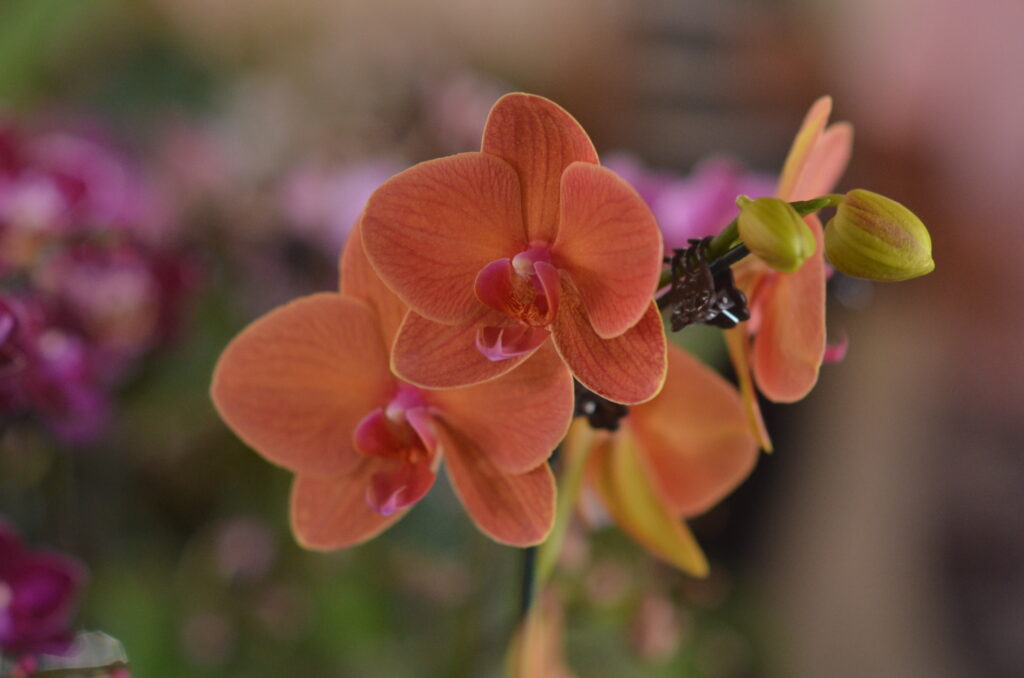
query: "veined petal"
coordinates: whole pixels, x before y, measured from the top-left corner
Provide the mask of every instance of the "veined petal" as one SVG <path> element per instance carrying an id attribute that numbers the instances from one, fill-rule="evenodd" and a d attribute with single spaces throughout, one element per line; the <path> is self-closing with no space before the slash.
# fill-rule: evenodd
<path id="1" fill-rule="evenodd" d="M 694 576 L 702 577 L 707 575 L 709 568 L 706 558 L 689 529 L 678 519 L 671 508 L 667 506 L 649 479 L 633 440 L 626 429 L 598 443 L 591 452 L 588 466 L 589 476 L 612 517 L 622 530 L 660 559 Z"/>
<path id="2" fill-rule="evenodd" d="M 525 473 L 545 462 L 567 431 L 572 418 L 574 402 L 572 377 L 551 345 L 543 347 L 519 367 L 504 377 L 471 387 L 426 393 L 425 397 L 437 406 L 441 418 L 469 439 L 503 471 L 509 473 Z"/>
<path id="3" fill-rule="evenodd" d="M 789 151 L 782 170 L 776 192 L 776 196 L 785 200 L 793 200 L 793 194 L 807 164 L 808 159 L 827 123 L 832 107 L 832 97 L 824 96 L 814 102 L 805 117 Z"/>
<path id="4" fill-rule="evenodd" d="M 823 361 L 826 341 L 825 310 L 826 271 L 822 254 L 824 246 L 822 228 L 816 216 L 811 215 L 805 219 L 814 233 L 818 243 L 818 253 L 808 259 L 799 270 L 791 274 L 779 274 L 771 293 L 766 296 L 761 325 L 753 342 L 753 374 L 759 390 L 770 400 L 777 402 L 794 402 L 806 396 L 817 381 L 819 369 Z"/>
<path id="5" fill-rule="evenodd" d="M 604 339 L 597 335 L 591 326 L 579 294 L 567 277 L 563 276 L 561 306 L 553 327 L 553 337 L 557 350 L 577 379 L 590 390 L 607 399 L 626 404 L 636 404 L 653 398 L 661 389 L 666 375 L 666 340 L 660 314 L 655 304 L 650 301 L 647 311 L 638 323 L 623 334 L 612 339 Z"/>
<path id="6" fill-rule="evenodd" d="M 367 489 L 374 474 L 388 467 L 387 460 L 379 458 L 363 458 L 351 474 L 336 476 L 297 476 L 293 482 L 290 503 L 290 517 L 292 530 L 299 544 L 308 549 L 319 550 L 334 550 L 362 543 L 376 536 L 404 515 L 404 510 L 385 516 L 371 508 L 367 501 Z"/>
<path id="7" fill-rule="evenodd" d="M 453 488 L 478 528 L 493 539 L 501 543 L 520 547 L 538 544 L 546 538 L 553 524 L 556 492 L 554 478 L 547 464 L 542 464 L 529 472 L 517 475 L 507 474 L 494 465 L 487 451 L 480 448 L 475 442 L 443 421 L 438 421 L 436 429 Z"/>
<path id="8" fill-rule="evenodd" d="M 849 123 L 841 122 L 829 126 L 822 134 L 808 155 L 804 168 L 792 193 L 790 200 L 806 200 L 815 198 L 832 191 L 845 171 L 851 155 L 853 139 L 853 127 Z"/>
<path id="9" fill-rule="evenodd" d="M 529 357 L 529 353 L 497 361 L 489 360 L 477 347 L 477 334 L 483 322 L 505 323 L 509 327 L 516 327 L 495 312 L 480 313 L 479 320 L 460 325 L 447 325 L 436 323 L 410 310 L 393 345 L 392 370 L 404 381 L 426 388 L 454 388 L 486 382 L 509 372 Z"/>
<path id="10" fill-rule="evenodd" d="M 662 265 L 662 236 L 654 217 L 644 201 L 631 186 L 608 169 L 592 164 L 576 162 L 569 166 L 562 175 L 561 192 L 561 212 L 558 234 L 552 249 L 556 266 L 569 272 L 580 294 L 595 332 L 602 338 L 617 337 L 637 323 L 648 309 L 660 276 Z"/>
<path id="11" fill-rule="evenodd" d="M 390 347 L 408 308 L 381 280 L 367 258 L 362 244 L 360 219 L 350 233 L 343 251 L 340 264 L 340 288 L 342 293 L 360 299 L 370 305 L 377 312 L 386 347 Z"/>
<path id="12" fill-rule="evenodd" d="M 227 346 L 215 369 L 210 393 L 221 417 L 239 437 L 268 460 L 299 473 L 311 475 L 333 475 L 351 469 L 360 456 L 353 450 L 353 432 L 361 419 L 390 395 L 395 382 L 388 367 L 388 358 L 374 312 L 361 301 L 338 294 L 324 293 L 305 297 L 278 308 L 252 323 Z"/>
<path id="13" fill-rule="evenodd" d="M 520 93 L 504 95 L 492 108 L 485 126 L 482 145 L 483 152 L 502 158 L 515 168 L 522 188 L 523 210 L 529 241 L 554 242 L 558 225 L 561 175 L 567 166 L 576 161 L 598 164 L 598 156 L 586 132 L 570 114 L 552 101 L 538 96 Z"/>
<path id="14" fill-rule="evenodd" d="M 474 293 L 474 282 L 480 270 L 495 259 L 512 256 L 524 249 L 528 241 L 523 221 L 519 182 L 514 169 L 500 158 L 481 153 L 464 153 L 421 163 L 392 177 L 373 194 L 367 203 L 362 220 L 362 242 L 370 261 L 387 286 L 415 311 L 438 322 L 453 324 L 465 322 L 478 312 L 480 304 Z"/>
<path id="15" fill-rule="evenodd" d="M 656 398 L 632 409 L 626 422 L 649 466 L 652 480 L 676 515 L 687 517 L 701 513 L 720 501 L 750 474 L 758 458 L 758 446 L 748 424 L 742 400 L 736 390 L 718 374 L 678 347 L 670 344 L 668 352 L 668 376 L 664 389 Z"/>
<path id="16" fill-rule="evenodd" d="M 742 325 L 736 328 L 724 331 L 724 335 L 729 353 L 736 375 L 740 394 L 743 401 L 749 427 L 762 449 L 767 452 L 773 452 L 772 443 L 763 420 L 751 374 L 749 337 L 746 328 Z"/>

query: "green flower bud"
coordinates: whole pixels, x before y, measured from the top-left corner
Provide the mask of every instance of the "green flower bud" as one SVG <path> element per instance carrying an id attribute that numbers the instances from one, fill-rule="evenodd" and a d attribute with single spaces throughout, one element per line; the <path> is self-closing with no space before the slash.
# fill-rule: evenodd
<path id="1" fill-rule="evenodd" d="M 792 206 L 787 202 L 777 198 L 765 197 L 752 200 L 742 195 L 737 201 L 740 211 L 738 226 L 740 237 L 749 250 L 773 268 L 787 273 L 795 271 L 814 253 L 817 244 L 811 230 Z"/>
<path id="2" fill-rule="evenodd" d="M 927 229 L 917 216 L 901 204 L 882 195 L 862 189 L 856 189 L 846 194 L 826 228 L 825 237 L 826 254 L 834 267 L 847 275 L 879 281 L 898 281 L 910 279 L 930 273 L 935 267 L 931 254 L 931 240 Z"/>

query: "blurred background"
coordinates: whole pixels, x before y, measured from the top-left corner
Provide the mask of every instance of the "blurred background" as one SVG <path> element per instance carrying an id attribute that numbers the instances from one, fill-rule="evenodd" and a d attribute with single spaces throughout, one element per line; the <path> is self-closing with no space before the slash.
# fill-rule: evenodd
<path id="1" fill-rule="evenodd" d="M 771 185 L 806 108 L 821 93 L 834 95 L 835 115 L 857 128 L 853 162 L 839 188 L 866 187 L 897 198 L 919 213 L 933 234 L 937 270 L 927 278 L 892 287 L 836 278 L 831 284 L 829 335 L 850 341 L 845 361 L 824 367 L 819 386 L 803 404 L 765 409 L 777 448 L 733 497 L 693 525 L 713 564 L 709 580 L 693 581 L 654 562 L 614 530 L 571 535 L 563 562 L 568 662 L 580 677 L 806 678 L 858 676 L 1007 678 L 1024 675 L 1024 433 L 1019 414 L 1024 398 L 1020 303 L 1024 160 L 1024 4 L 1016 0 L 863 0 L 846 4 L 805 0 L 521 0 L 514 2 L 358 0 L 0 0 L 0 461 L 0 512 L 30 546 L 70 553 L 89 568 L 73 626 L 104 631 L 123 643 L 136 676 L 495 677 L 516 615 L 518 554 L 477 534 L 447 489 L 436 492 L 386 535 L 363 547 L 328 555 L 303 552 L 287 532 L 288 476 L 247 450 L 217 419 L 206 392 L 217 353 L 245 323 L 288 298 L 335 286 L 337 254 L 366 197 L 391 174 L 423 159 L 477 148 L 486 112 L 500 93 L 521 89 L 551 97 L 580 119 L 604 157 L 648 196 L 669 238 L 685 233 L 723 186 Z M 683 341 L 709 361 L 725 367 L 716 333 L 686 330 Z M 3 318 L 19 318 L 16 338 Z"/>

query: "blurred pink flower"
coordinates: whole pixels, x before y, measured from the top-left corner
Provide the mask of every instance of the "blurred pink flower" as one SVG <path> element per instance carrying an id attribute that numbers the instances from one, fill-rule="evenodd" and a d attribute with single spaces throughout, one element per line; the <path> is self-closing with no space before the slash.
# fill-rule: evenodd
<path id="1" fill-rule="evenodd" d="M 464 70 L 444 77 L 430 79 L 424 82 L 421 89 L 422 95 L 423 115 L 429 132 L 444 153 L 453 153 L 478 150 L 488 115 L 495 101 L 513 89 L 502 81 L 490 78 L 471 70 Z"/>
<path id="2" fill-rule="evenodd" d="M 63 554 L 26 548 L 11 527 L 0 520 L 0 649 L 13 654 L 60 653 L 68 650 L 71 639 L 68 629 L 78 596 L 86 578 L 85 569 L 80 563 Z"/>
<path id="3" fill-rule="evenodd" d="M 283 182 L 281 196 L 284 214 L 293 224 L 296 233 L 316 246 L 323 248 L 333 257 L 339 253 L 370 195 L 385 181 L 409 165 L 394 157 L 383 156 L 335 167 L 308 165 L 293 171 Z"/>
<path id="4" fill-rule="evenodd" d="M 102 432 L 109 408 L 110 391 L 140 357 L 174 332 L 194 274 L 192 263 L 177 250 L 177 244 L 156 232 L 167 227 L 155 191 L 140 170 L 115 150 L 102 134 L 80 123 L 64 128 L 30 129 L 0 122 L 0 279 L 5 291 L 0 297 L 0 419 L 33 415 L 67 442 L 93 441 Z"/>
<path id="5" fill-rule="evenodd" d="M 651 208 L 663 232 L 666 249 L 687 247 L 689 239 L 715 235 L 739 214 L 734 201 L 742 193 L 752 198 L 773 195 L 775 178 L 746 170 L 736 161 L 720 157 L 712 157 L 700 163 L 687 175 L 683 176 L 670 172 L 649 169 L 633 156 L 618 152 L 605 158 L 604 164 L 634 186 Z"/>
<path id="6" fill-rule="evenodd" d="M 0 420 L 32 413 L 41 420 L 59 437 L 73 443 L 89 441 L 97 437 L 107 420 L 109 404 L 89 365 L 86 347 L 81 340 L 51 325 L 46 310 L 37 300 L 0 294 Z"/>

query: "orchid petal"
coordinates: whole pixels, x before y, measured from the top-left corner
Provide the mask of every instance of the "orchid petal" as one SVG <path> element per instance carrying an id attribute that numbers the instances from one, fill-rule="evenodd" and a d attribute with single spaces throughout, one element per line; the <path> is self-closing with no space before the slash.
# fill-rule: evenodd
<path id="1" fill-rule="evenodd" d="M 846 169 L 852 152 L 853 128 L 849 123 L 840 122 L 829 126 L 821 135 L 808 156 L 804 169 L 793 191 L 791 200 L 803 200 L 812 199 L 832 191 Z"/>
<path id="2" fill-rule="evenodd" d="M 611 339 L 603 339 L 596 334 L 591 326 L 579 294 L 570 281 L 563 277 L 562 300 L 561 307 L 553 328 L 553 336 L 557 350 L 578 380 L 591 391 L 607 399 L 626 404 L 636 404 L 653 398 L 661 389 L 666 374 L 666 340 L 660 314 L 654 302 L 649 303 L 647 312 L 639 322 L 621 336 Z"/>
<path id="3" fill-rule="evenodd" d="M 388 368 L 388 360 L 374 312 L 361 301 L 337 294 L 324 293 L 302 298 L 274 310 L 251 324 L 229 344 L 216 365 L 211 390 L 212 399 L 222 418 L 239 437 L 268 460 L 302 474 L 333 475 L 350 469 L 360 457 L 353 448 L 353 431 L 362 418 L 390 395 L 396 384 Z"/>
<path id="4" fill-rule="evenodd" d="M 724 332 L 726 343 L 735 372 L 749 427 L 759 444 L 761 449 L 769 453 L 774 450 L 763 419 L 754 386 L 751 372 L 749 336 L 745 327 L 741 326 Z"/>
<path id="5" fill-rule="evenodd" d="M 558 267 L 569 272 L 580 294 L 595 332 L 602 338 L 617 337 L 637 323 L 647 310 L 659 279 L 662 266 L 662 236 L 654 216 L 644 201 L 631 186 L 608 169 L 595 165 L 577 162 L 569 166 L 562 175 L 560 225 L 552 251 Z"/>
<path id="6" fill-rule="evenodd" d="M 290 504 L 290 522 L 296 539 L 304 548 L 316 550 L 334 550 L 362 543 L 378 535 L 404 515 L 402 510 L 386 516 L 372 509 L 366 499 L 366 490 L 374 474 L 389 467 L 386 459 L 375 458 L 362 458 L 360 464 L 352 473 L 345 475 L 318 477 L 299 475 L 293 481 Z"/>
<path id="7" fill-rule="evenodd" d="M 566 168 L 576 160 L 597 165 L 598 157 L 591 141 L 579 123 L 565 110 L 550 100 L 534 95 L 515 93 L 504 96 L 493 106 L 487 120 L 483 137 L 482 151 L 506 160 L 516 170 L 522 189 L 523 212 L 529 240 L 550 243 L 554 241 L 558 227 L 561 175 Z"/>
<path id="8" fill-rule="evenodd" d="M 547 464 L 542 464 L 529 472 L 517 475 L 507 474 L 494 465 L 487 450 L 481 449 L 476 442 L 440 420 L 436 428 L 453 488 L 472 519 L 480 530 L 498 542 L 519 547 L 535 545 L 543 541 L 550 531 L 553 524 L 555 503 L 555 479 Z"/>
<path id="9" fill-rule="evenodd" d="M 500 470 L 509 473 L 525 473 L 544 462 L 566 433 L 572 418 L 574 403 L 572 377 L 551 346 L 544 346 L 519 367 L 505 377 L 472 387 L 427 393 L 426 397 L 437 406 L 441 418 L 476 444 Z"/>
<path id="10" fill-rule="evenodd" d="M 758 445 L 749 428 L 741 398 L 733 387 L 715 372 L 680 348 L 670 344 L 668 352 L 668 376 L 665 387 L 657 397 L 630 410 L 628 425 L 652 471 L 651 477 L 676 515 L 688 517 L 701 513 L 720 501 L 750 474 L 758 457 Z"/>
<path id="11" fill-rule="evenodd" d="M 689 529 L 675 516 L 673 510 L 666 504 L 653 485 L 641 461 L 634 440 L 624 429 L 618 435 L 610 436 L 599 442 L 591 452 L 589 463 L 589 475 L 610 514 L 622 530 L 660 559 L 694 576 L 705 577 L 709 569 L 706 558 Z"/>
<path id="12" fill-rule="evenodd" d="M 367 258 L 361 241 L 361 221 L 351 231 L 342 254 L 340 265 L 340 289 L 342 293 L 358 298 L 370 305 L 377 313 L 386 346 L 390 347 L 408 308 L 381 280 Z"/>
<path id="13" fill-rule="evenodd" d="M 809 158 L 817 143 L 828 120 L 832 107 L 832 97 L 824 96 L 814 102 L 805 117 L 791 147 L 783 166 L 776 192 L 776 196 L 785 200 L 794 200 L 793 194 L 808 163 Z"/>
<path id="14" fill-rule="evenodd" d="M 504 318 L 495 313 L 480 316 L 480 322 L 461 325 L 447 325 L 436 323 L 410 310 L 394 343 L 392 358 L 392 370 L 402 379 L 412 384 L 426 388 L 452 388 L 477 384 L 493 379 L 509 372 L 529 357 L 528 353 L 493 362 L 477 348 L 477 337 L 481 322 L 488 319 L 498 323 L 505 322 Z"/>
<path id="15" fill-rule="evenodd" d="M 464 153 L 421 163 L 394 176 L 372 195 L 366 206 L 362 221 L 362 242 L 370 261 L 387 286 L 415 311 L 438 322 L 453 324 L 467 321 L 478 312 L 480 304 L 473 292 L 474 282 L 479 270 L 493 260 L 512 255 L 526 248 L 527 239 L 523 221 L 518 177 L 510 165 L 496 157 L 481 153 Z"/>
<path id="16" fill-rule="evenodd" d="M 815 385 L 824 356 L 826 339 L 825 314 L 825 296 L 826 274 L 823 256 L 816 255 L 809 258 L 798 271 L 790 274 L 780 274 L 775 282 L 771 294 L 766 296 L 761 325 L 753 343 L 753 374 L 759 390 L 770 400 L 777 402 L 794 402 L 806 396 Z M 810 216 L 804 219 L 814 232 L 817 242 L 818 252 L 823 252 L 823 231 L 817 217 Z"/>

